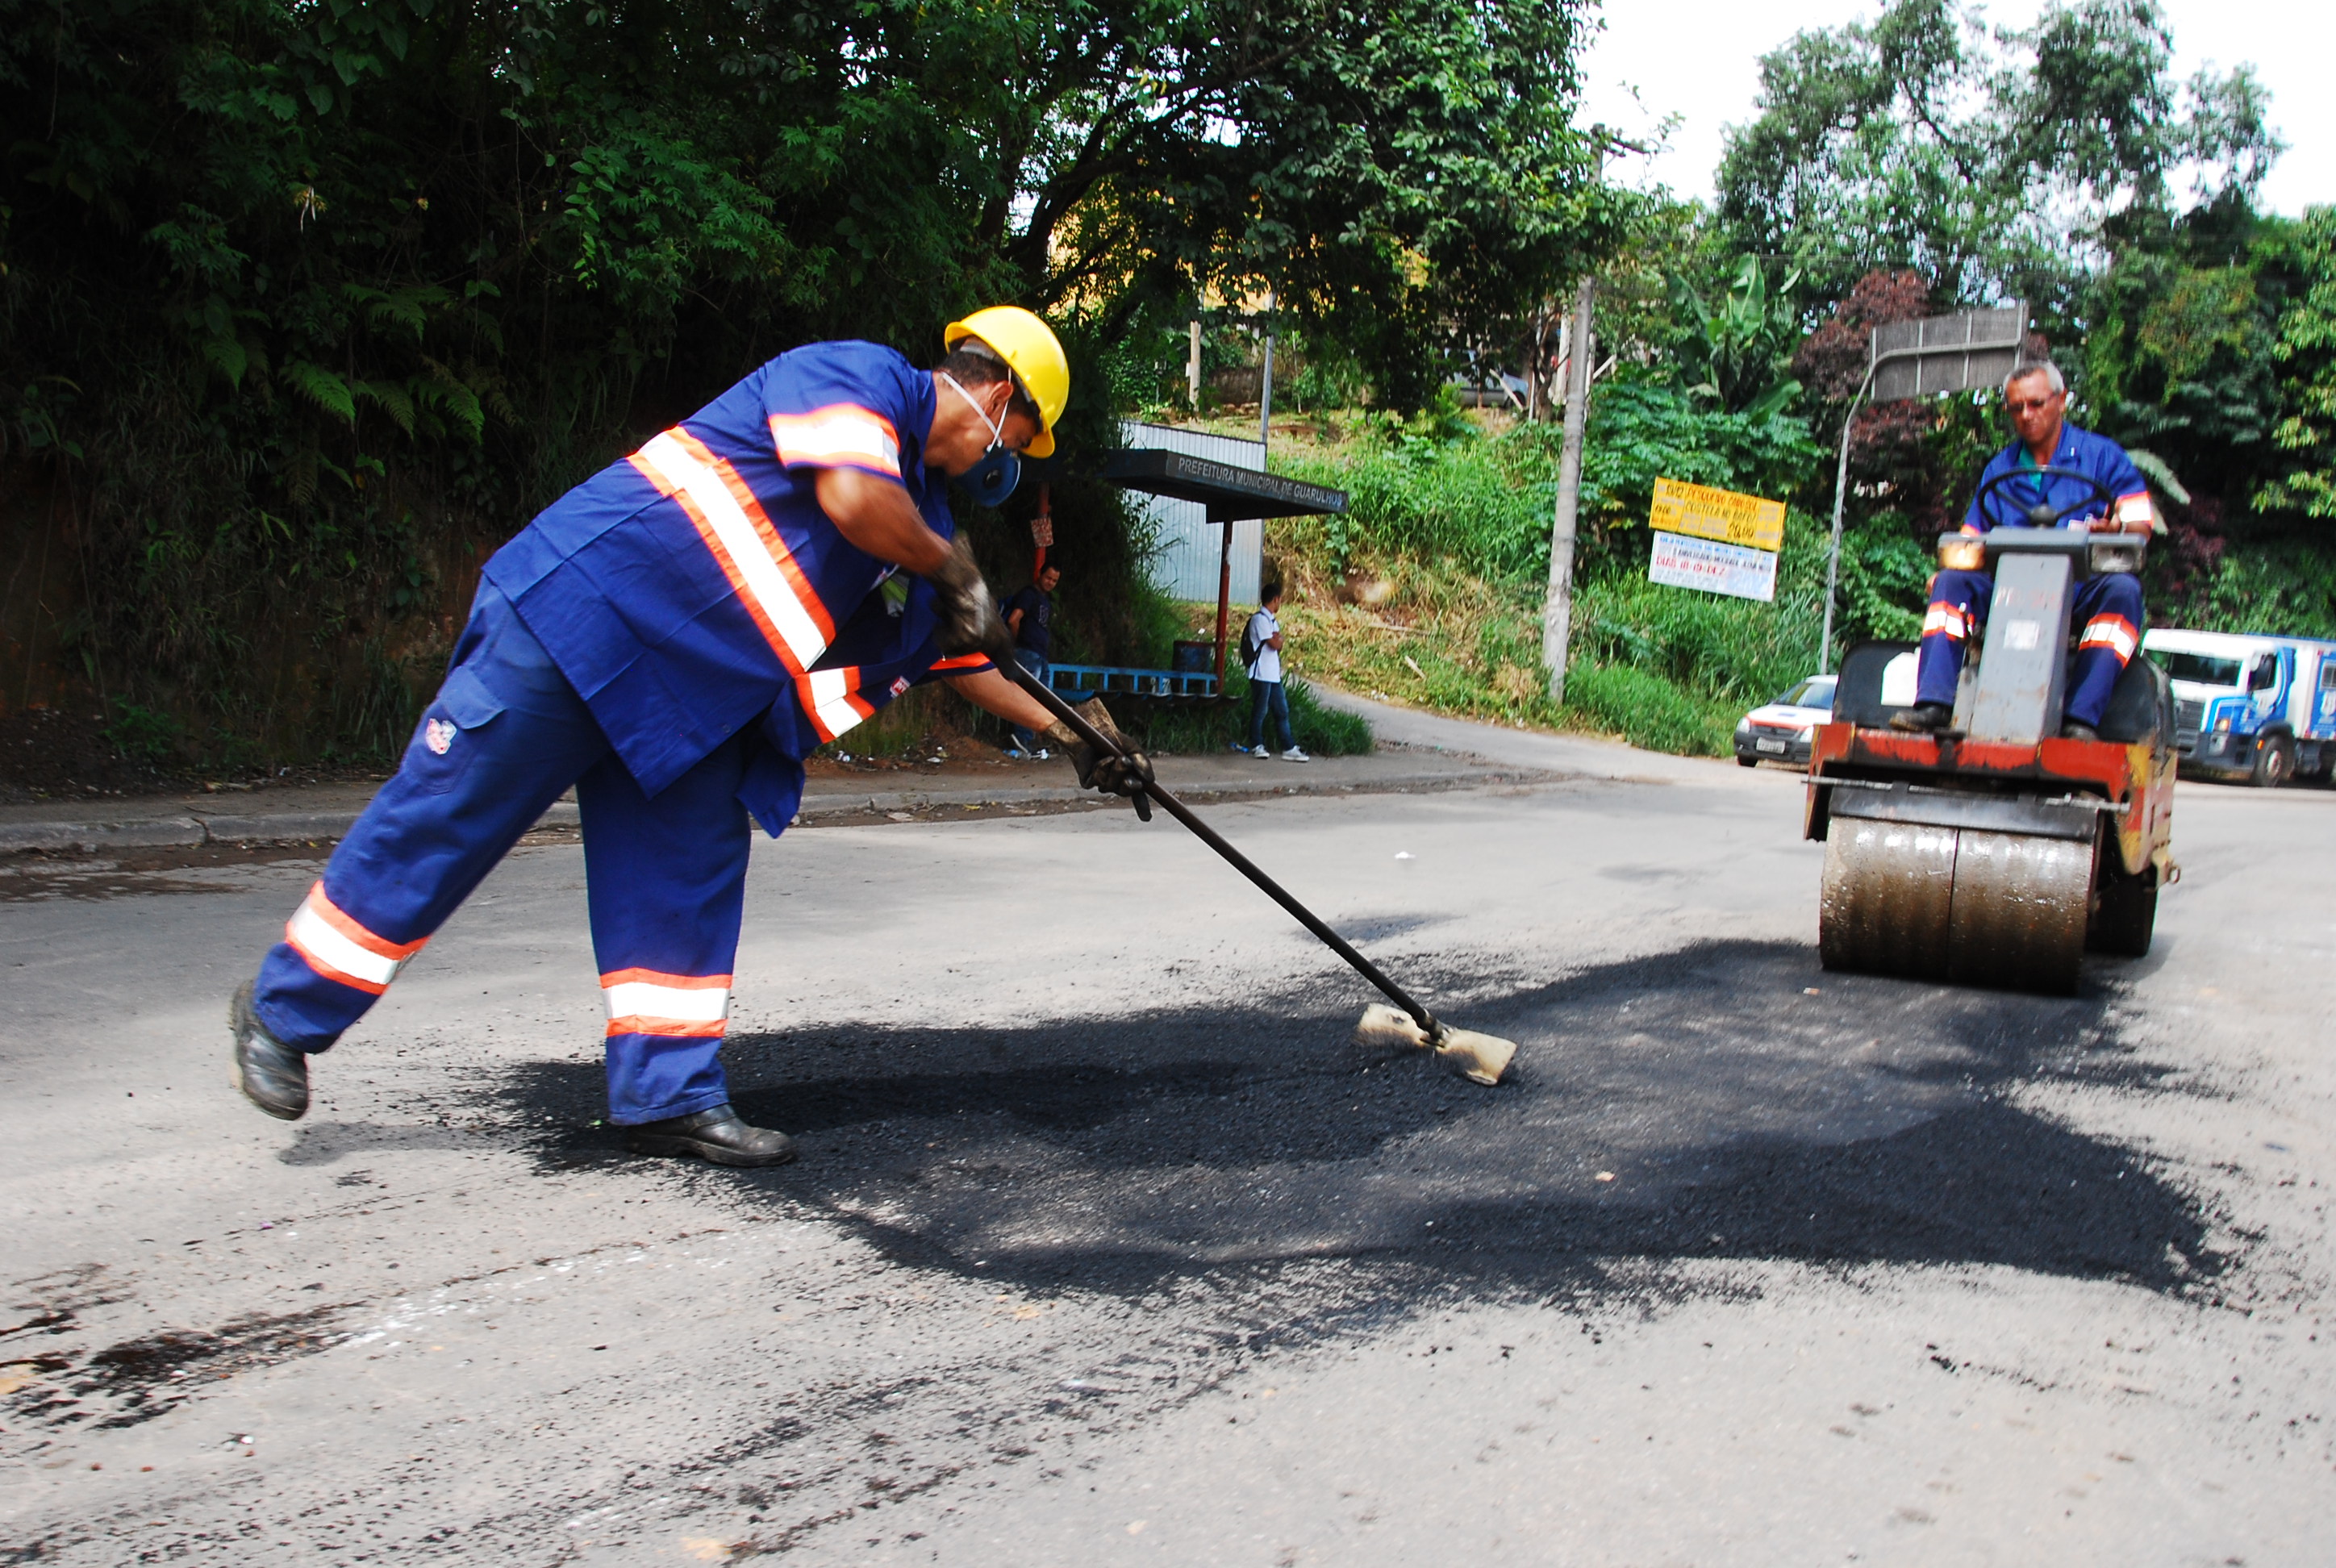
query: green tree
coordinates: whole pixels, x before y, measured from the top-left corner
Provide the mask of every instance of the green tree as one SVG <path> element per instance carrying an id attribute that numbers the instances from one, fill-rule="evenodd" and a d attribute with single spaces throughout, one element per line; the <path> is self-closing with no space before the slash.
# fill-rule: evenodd
<path id="1" fill-rule="evenodd" d="M 1579 0 L 1292 0 L 992 5 L 989 0 L 0 0 L 0 442 L 48 465 L 73 494 L 91 588 L 79 645 L 92 671 L 210 694 L 218 724 L 306 737 L 318 700 L 347 745 L 387 745 L 404 723 L 394 691 L 430 668 L 477 557 L 559 491 L 772 354 L 814 336 L 862 336 L 930 354 L 942 323 L 972 304 L 1009 297 L 1049 308 L 1100 370 L 1136 326 L 1209 289 L 1272 287 L 1327 358 L 1359 363 L 1390 401 L 1419 402 L 1438 376 L 1449 324 L 1502 314 L 1611 240 L 1618 220 L 1571 119 Z M 1074 433 L 1109 440 L 1112 374 L 1079 377 Z"/>
<path id="2" fill-rule="evenodd" d="M 1988 30 L 1975 9 L 1951 0 L 1892 0 L 1874 21 L 1801 34 L 1763 60 L 1759 114 L 1732 137 L 1718 176 L 1719 217 L 1745 250 L 1787 258 L 1818 297 L 1839 297 L 1870 268 L 1912 267 L 1949 298 L 1968 301 L 2024 294 L 2057 323 L 2074 319 L 2085 274 L 2102 258 L 2103 226 L 2112 213 L 2175 206 L 2177 179 L 2188 178 L 2197 200 L 2253 192 L 2279 150 L 2264 122 L 2264 95 L 2245 68 L 2175 82 L 2165 19 L 2153 0 L 2082 0 L 2049 5 L 2030 29 Z"/>
<path id="3" fill-rule="evenodd" d="M 2274 242 L 2277 255 L 2293 268 L 2298 287 L 2279 317 L 2271 355 L 2280 367 L 2285 408 L 2273 438 L 2281 455 L 2277 469 L 2253 493 L 2255 506 L 2267 511 L 2292 511 L 2318 520 L 2336 517 L 2336 209 L 2319 206 Z"/>

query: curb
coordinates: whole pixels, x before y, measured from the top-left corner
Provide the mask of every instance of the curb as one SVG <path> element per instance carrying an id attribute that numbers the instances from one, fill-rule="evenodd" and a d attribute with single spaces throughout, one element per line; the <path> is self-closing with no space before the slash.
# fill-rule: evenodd
<path id="1" fill-rule="evenodd" d="M 1179 798 L 1192 801 L 1270 798 L 1280 796 L 1394 793 L 1424 788 L 1552 782 L 1567 775 L 1543 770 L 1498 769 L 1464 772 L 1440 771 L 1387 774 L 1361 781 L 1327 781 L 1320 783 L 1243 782 L 1174 787 Z M 1074 803 L 1120 804 L 1116 797 L 1100 796 L 1094 791 L 1067 786 L 985 787 L 895 791 L 849 796 L 832 791 L 805 797 L 797 820 L 936 807 Z"/>
<path id="2" fill-rule="evenodd" d="M 355 811 L 174 816 L 119 822 L 0 823 L 0 856 L 31 852 L 93 852 L 97 851 L 338 841 L 359 816 Z M 579 820 L 574 802 L 556 802 L 539 821 L 537 826 L 575 826 Z"/>
<path id="3" fill-rule="evenodd" d="M 167 816 L 122 822 L 0 823 L 0 856 L 36 852 L 72 852 L 266 843 L 330 842 L 343 837 L 360 813 L 355 811 Z M 795 821 L 807 823 L 822 818 L 939 808 L 1088 802 L 1098 805 L 1124 803 L 1072 785 L 892 790 L 861 795 L 830 790 L 805 795 Z M 1233 783 L 1183 787 L 1179 798 L 1200 801 L 1404 792 L 1407 790 L 1554 782 L 1572 775 L 1547 770 L 1501 768 L 1480 771 L 1406 772 L 1355 781 Z M 556 802 L 535 824 L 537 828 L 578 826 L 581 820 L 575 802 Z"/>

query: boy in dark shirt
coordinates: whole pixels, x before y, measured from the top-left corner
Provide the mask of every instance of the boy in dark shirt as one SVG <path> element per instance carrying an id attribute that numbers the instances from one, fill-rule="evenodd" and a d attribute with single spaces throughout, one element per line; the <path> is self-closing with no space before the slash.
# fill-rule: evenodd
<path id="1" fill-rule="evenodd" d="M 1048 681 L 1051 656 L 1051 619 L 1054 608 L 1051 594 L 1060 581 L 1060 568 L 1049 561 L 1037 575 L 1032 583 L 1007 599 L 1002 608 L 1005 623 L 1014 638 L 1016 659 L 1043 685 Z M 1037 746 L 1034 733 L 1025 727 L 1013 729 L 1013 747 L 1007 755 L 1017 758 L 1045 759 L 1048 753 Z"/>

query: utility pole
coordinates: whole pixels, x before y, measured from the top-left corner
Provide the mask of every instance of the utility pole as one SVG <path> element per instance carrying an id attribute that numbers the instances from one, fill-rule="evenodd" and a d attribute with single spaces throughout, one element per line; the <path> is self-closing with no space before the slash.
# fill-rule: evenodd
<path id="1" fill-rule="evenodd" d="M 1192 412 L 1198 414 L 1201 404 L 1202 340 L 1202 323 L 1196 318 L 1190 323 L 1190 354 L 1187 366 L 1189 400 Z"/>
<path id="2" fill-rule="evenodd" d="M 1570 638 L 1571 602 L 1582 447 L 1594 347 L 1591 326 L 1595 280 L 1585 275 L 1579 286 L 1566 361 L 1566 387 L 1561 460 L 1553 522 L 1552 556 L 1543 618 L 1543 660 L 1549 673 L 1549 694 L 1553 704 L 1563 702 Z"/>

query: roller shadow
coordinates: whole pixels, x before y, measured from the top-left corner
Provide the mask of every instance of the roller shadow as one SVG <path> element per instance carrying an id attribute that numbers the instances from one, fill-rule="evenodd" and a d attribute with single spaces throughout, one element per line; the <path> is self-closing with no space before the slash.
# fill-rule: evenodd
<path id="1" fill-rule="evenodd" d="M 1208 1271 L 1342 1259 L 1397 1269 L 1408 1280 L 1523 1293 L 1576 1291 L 1641 1263 L 1689 1259 L 1791 1259 L 1819 1264 L 1988 1264 L 2180 1291 L 2209 1286 L 2224 1269 L 2198 1201 L 2131 1151 L 2041 1117 L 2003 1096 L 2015 1083 L 2062 1077 L 2147 1095 L 2178 1092 L 2166 1066 L 2141 1059 L 2114 1034 L 2105 995 L 2047 999 L 1824 973 L 1808 949 L 1784 943 L 1708 942 L 1537 985 L 1454 974 L 1422 976 L 1431 995 L 1472 994 L 1455 1020 L 1517 1038 L 1523 1048 L 1514 1081 L 1489 1091 L 1445 1076 L 1423 1057 L 1366 1055 L 1347 1038 L 1361 998 L 1311 994 L 1107 1020 L 1066 1020 L 1008 1029 L 875 1029 L 862 1024 L 734 1038 L 726 1052 L 741 1112 L 798 1134 L 802 1164 L 762 1174 L 662 1167 L 715 1199 L 835 1213 L 901 1260 L 1006 1281 L 1139 1293 Z M 598 1068 L 547 1062 L 506 1085 L 513 1113 L 580 1122 L 598 1113 Z M 596 1157 L 614 1138 L 578 1133 L 538 1145 L 547 1164 Z"/>

